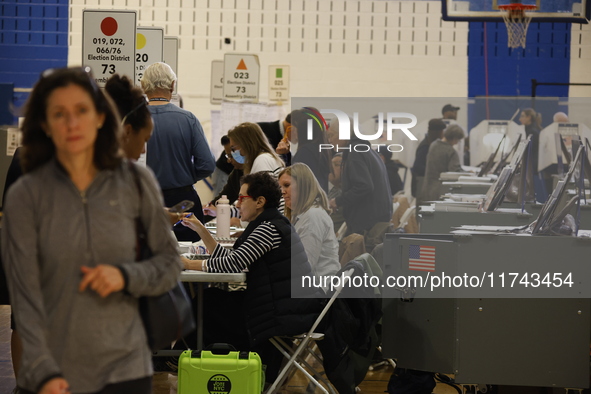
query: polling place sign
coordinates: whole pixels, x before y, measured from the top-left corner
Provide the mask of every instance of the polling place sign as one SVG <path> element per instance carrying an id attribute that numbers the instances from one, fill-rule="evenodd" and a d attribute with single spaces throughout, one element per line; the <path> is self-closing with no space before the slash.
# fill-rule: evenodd
<path id="1" fill-rule="evenodd" d="M 108 79 L 114 74 L 126 75 L 132 80 L 135 75 L 136 28 L 137 15 L 136 11 L 120 10 L 83 10 L 82 62 L 83 66 L 90 66 L 93 72 L 94 77 L 99 87 L 103 87 Z"/>
<path id="2" fill-rule="evenodd" d="M 240 54 L 230 53 L 224 55 L 224 76 L 223 99 L 228 101 L 251 102 L 255 103 L 259 101 L 259 89 L 260 85 L 259 81 L 260 69 L 260 65 L 258 55 L 250 54 Z"/>
<path id="3" fill-rule="evenodd" d="M 154 63 L 163 61 L 164 29 L 159 27 L 144 27 L 138 26 L 137 29 L 136 48 L 135 63 L 135 82 L 137 86 L 141 86 L 140 82 L 145 69 L 150 65 Z"/>

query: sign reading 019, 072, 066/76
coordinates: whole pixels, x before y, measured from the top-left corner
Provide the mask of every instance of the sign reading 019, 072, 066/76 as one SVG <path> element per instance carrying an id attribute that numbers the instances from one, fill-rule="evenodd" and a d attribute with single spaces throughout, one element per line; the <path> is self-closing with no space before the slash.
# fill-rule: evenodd
<path id="1" fill-rule="evenodd" d="M 136 24 L 137 17 L 135 11 L 101 10 L 83 10 L 82 65 L 91 67 L 98 86 L 103 87 L 108 79 L 114 74 L 126 75 L 133 81 L 135 74 Z"/>

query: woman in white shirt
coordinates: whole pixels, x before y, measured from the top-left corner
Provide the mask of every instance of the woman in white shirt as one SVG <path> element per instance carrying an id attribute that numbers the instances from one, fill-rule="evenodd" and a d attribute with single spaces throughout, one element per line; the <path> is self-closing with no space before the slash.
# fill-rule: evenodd
<path id="1" fill-rule="evenodd" d="M 270 145 L 267 138 L 261 129 L 259 125 L 255 123 L 245 122 L 234 127 L 228 134 L 233 158 L 239 163 L 244 163 L 243 171 L 245 175 L 263 171 L 268 172 L 277 177 L 277 175 L 285 165 Z"/>
<path id="2" fill-rule="evenodd" d="M 314 275 L 320 278 L 329 275 L 335 275 L 341 268 L 338 257 L 338 242 L 335 235 L 332 220 L 329 215 L 328 200 L 326 195 L 309 167 L 302 163 L 297 163 L 284 169 L 279 175 L 279 182 L 285 203 L 285 216 L 289 218 L 294 226 L 303 244 Z"/>

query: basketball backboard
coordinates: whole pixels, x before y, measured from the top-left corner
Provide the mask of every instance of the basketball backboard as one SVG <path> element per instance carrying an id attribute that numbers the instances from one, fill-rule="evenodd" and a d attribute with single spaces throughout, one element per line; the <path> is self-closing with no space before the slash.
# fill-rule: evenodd
<path id="1" fill-rule="evenodd" d="M 538 8 L 534 11 L 526 12 L 526 15 L 532 17 L 534 22 L 557 22 L 580 23 L 588 23 L 591 18 L 591 0 L 523 0 L 523 4 L 535 6 Z M 442 19 L 448 21 L 483 21 L 502 22 L 505 11 L 499 9 L 499 6 L 508 5 L 513 2 L 509 0 L 442 0 Z"/>

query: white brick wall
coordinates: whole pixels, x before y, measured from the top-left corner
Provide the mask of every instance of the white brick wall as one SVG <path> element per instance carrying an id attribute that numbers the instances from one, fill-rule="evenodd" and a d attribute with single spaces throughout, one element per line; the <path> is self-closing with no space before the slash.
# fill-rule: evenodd
<path id="1" fill-rule="evenodd" d="M 246 52 L 258 54 L 261 63 L 260 96 L 262 101 L 267 101 L 268 65 L 273 64 L 287 64 L 291 66 L 291 96 L 337 96 L 464 97 L 467 93 L 467 66 L 466 47 L 468 30 L 467 23 L 441 22 L 440 1 L 328 0 L 126 0 L 127 7 L 117 5 L 117 9 L 138 9 L 138 25 L 163 27 L 167 35 L 179 36 L 179 92 L 183 96 L 185 107 L 195 113 L 207 127 L 211 109 L 218 108 L 209 104 L 211 60 L 222 59 L 225 52 Z M 71 22 L 69 64 L 81 64 L 81 18 L 83 8 L 114 9 L 112 0 L 71 0 Z M 591 72 L 581 65 L 583 60 L 591 57 L 591 40 L 587 26 L 584 35 L 579 72 Z M 232 40 L 231 45 L 223 44 L 226 37 Z"/>
<path id="2" fill-rule="evenodd" d="M 571 28 L 571 52 L 570 75 L 570 82 L 577 83 L 591 83 L 591 25 L 587 24 L 573 24 Z M 569 91 L 569 97 L 591 97 L 591 86 L 570 86 Z"/>

